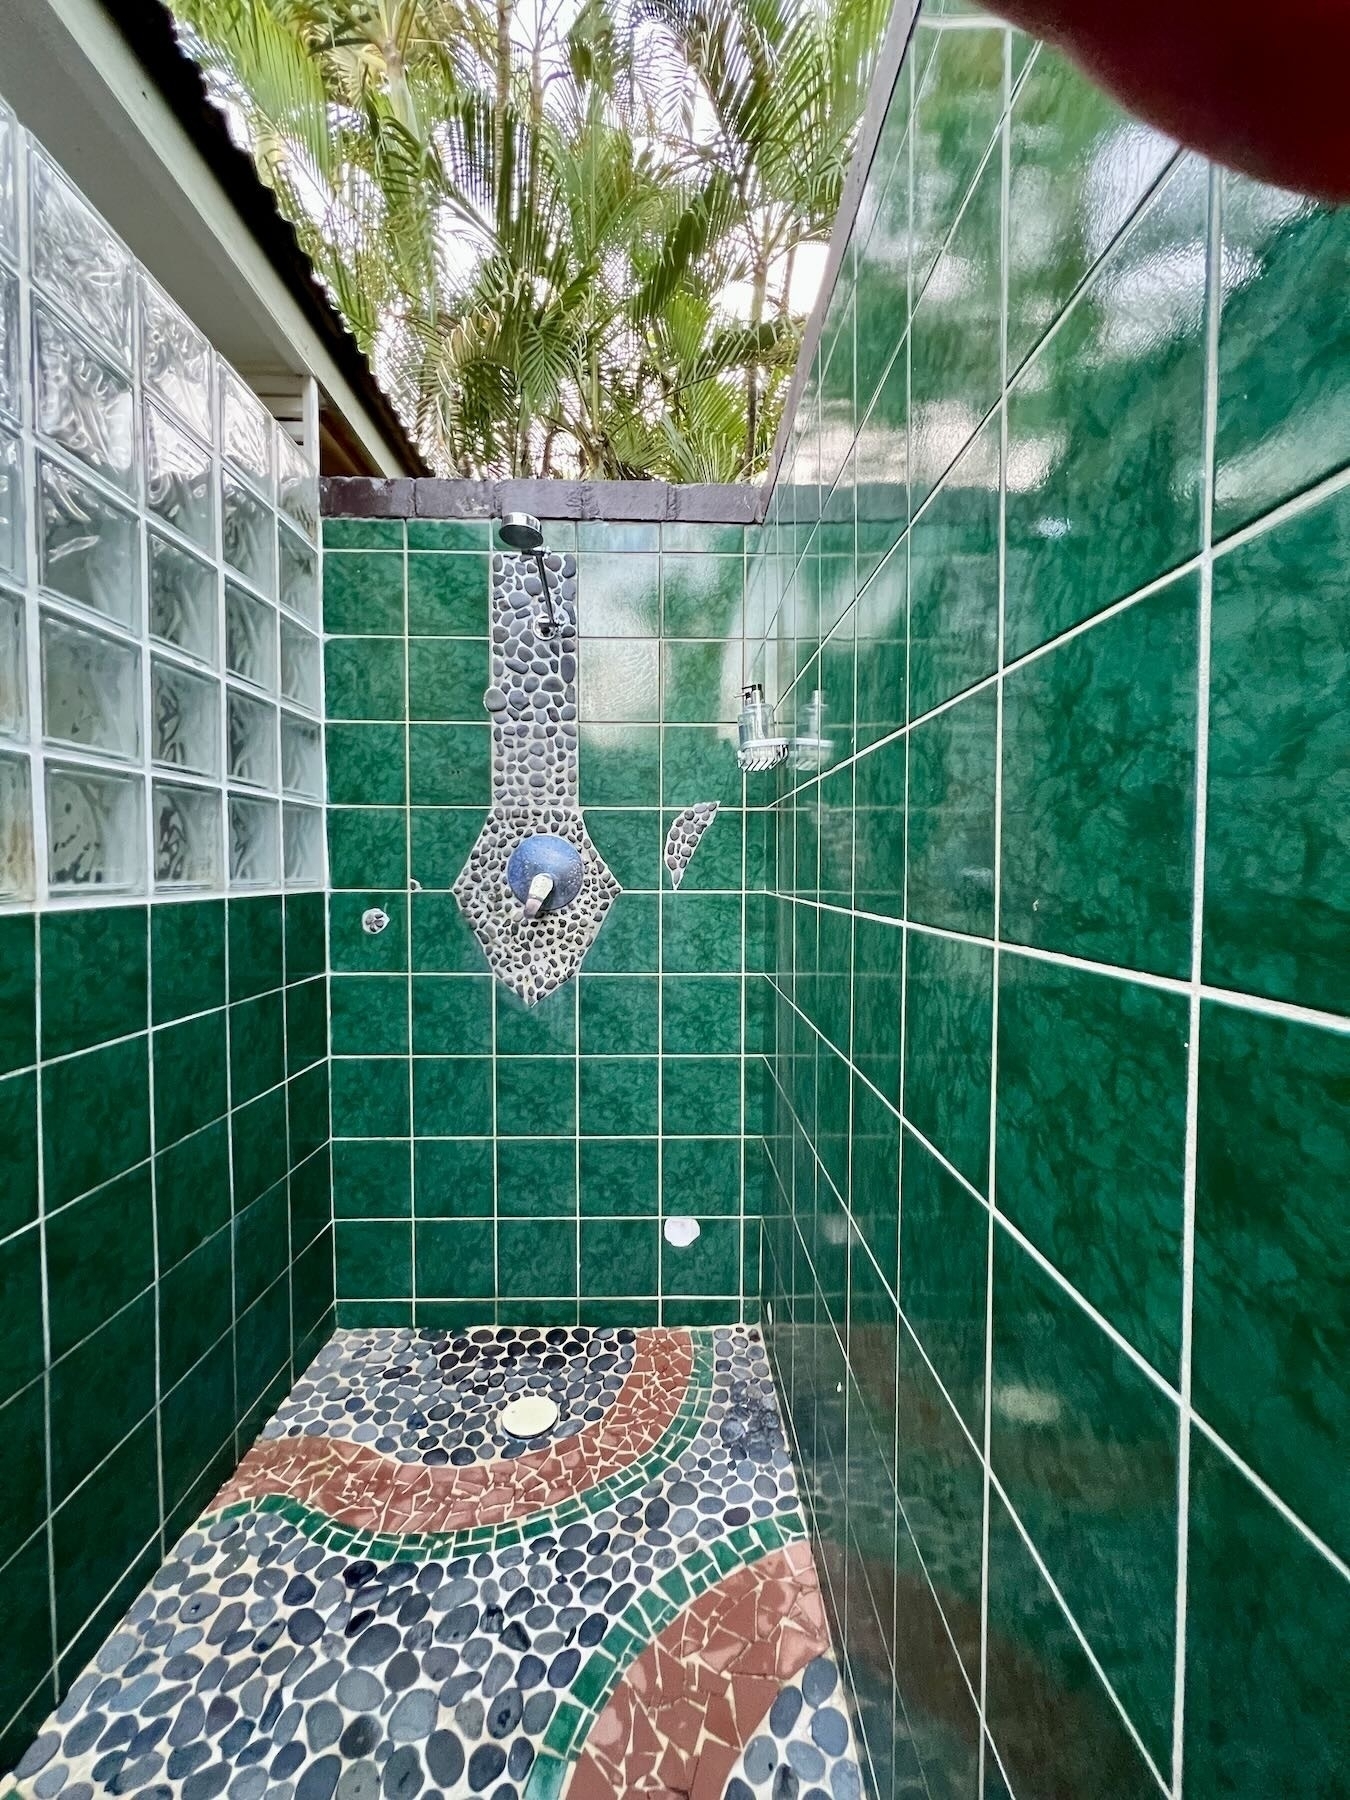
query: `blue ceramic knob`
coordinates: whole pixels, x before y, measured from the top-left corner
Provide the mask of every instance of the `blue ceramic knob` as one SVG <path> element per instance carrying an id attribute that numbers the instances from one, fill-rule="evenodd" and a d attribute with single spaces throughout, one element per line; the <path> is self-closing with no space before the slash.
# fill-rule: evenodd
<path id="1" fill-rule="evenodd" d="M 531 918 L 545 910 L 551 911 L 565 906 L 575 899 L 581 888 L 584 873 L 581 855 L 573 844 L 554 834 L 540 833 L 524 838 L 508 861 L 506 876 L 511 891 L 524 907 L 526 917 Z"/>

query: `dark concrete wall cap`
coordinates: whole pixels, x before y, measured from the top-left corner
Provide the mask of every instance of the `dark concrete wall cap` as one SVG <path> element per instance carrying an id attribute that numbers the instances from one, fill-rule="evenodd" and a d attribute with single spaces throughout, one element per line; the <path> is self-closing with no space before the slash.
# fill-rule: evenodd
<path id="1" fill-rule="evenodd" d="M 761 490 L 748 484 L 670 484 L 659 481 L 576 482 L 544 479 L 500 481 L 329 477 L 322 482 L 321 498 L 323 515 L 371 518 L 489 519 L 517 510 L 544 519 L 626 523 L 669 522 L 750 525 L 758 520 Z"/>

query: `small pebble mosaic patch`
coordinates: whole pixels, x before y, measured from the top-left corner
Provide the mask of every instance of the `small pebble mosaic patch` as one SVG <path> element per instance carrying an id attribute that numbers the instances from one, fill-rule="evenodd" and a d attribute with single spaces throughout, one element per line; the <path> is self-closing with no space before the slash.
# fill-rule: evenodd
<path id="1" fill-rule="evenodd" d="M 102 1794 L 197 1800 L 457 1800 L 597 1800 L 621 1794 L 724 1800 L 860 1800 L 854 1744 L 764 1352 L 755 1332 L 730 1328 L 698 1331 L 482 1331 L 450 1336 L 404 1331 L 339 1332 L 284 1403 L 250 1457 L 313 1443 L 360 1454 L 363 1480 L 462 1480 L 467 1473 L 532 1469 L 541 1502 L 508 1518 L 397 1533 L 341 1523 L 328 1508 L 277 1489 L 265 1461 L 246 1465 L 185 1537 L 66 1696 L 4 1789 L 40 1800 L 94 1800 Z M 546 1393 L 561 1409 L 546 1443 L 496 1442 L 495 1411 L 507 1396 Z M 609 1431 L 601 1478 L 577 1487 L 573 1458 Z"/>

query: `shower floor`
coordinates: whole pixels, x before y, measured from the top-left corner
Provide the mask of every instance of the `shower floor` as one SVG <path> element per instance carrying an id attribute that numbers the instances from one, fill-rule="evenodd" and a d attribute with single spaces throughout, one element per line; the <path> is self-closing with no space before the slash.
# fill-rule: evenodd
<path id="1" fill-rule="evenodd" d="M 855 1746 L 763 1346 L 752 1329 L 482 1330 L 451 1336 L 405 1330 L 339 1331 L 299 1382 L 205 1516 L 189 1531 L 53 1715 L 4 1788 L 47 1800 L 133 1794 L 189 1800 L 432 1800 L 482 1794 L 496 1800 L 617 1800 L 860 1800 Z M 548 1396 L 560 1410 L 550 1432 L 521 1444 L 498 1425 L 501 1404 L 520 1392 Z"/>

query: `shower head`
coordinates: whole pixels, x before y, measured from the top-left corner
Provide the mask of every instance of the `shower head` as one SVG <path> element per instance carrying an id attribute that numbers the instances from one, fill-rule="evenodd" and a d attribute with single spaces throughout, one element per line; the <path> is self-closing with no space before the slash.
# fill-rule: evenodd
<path id="1" fill-rule="evenodd" d="M 526 513 L 507 513 L 498 524 L 498 537 L 503 546 L 519 554 L 532 555 L 542 551 L 544 538 L 538 519 Z"/>

